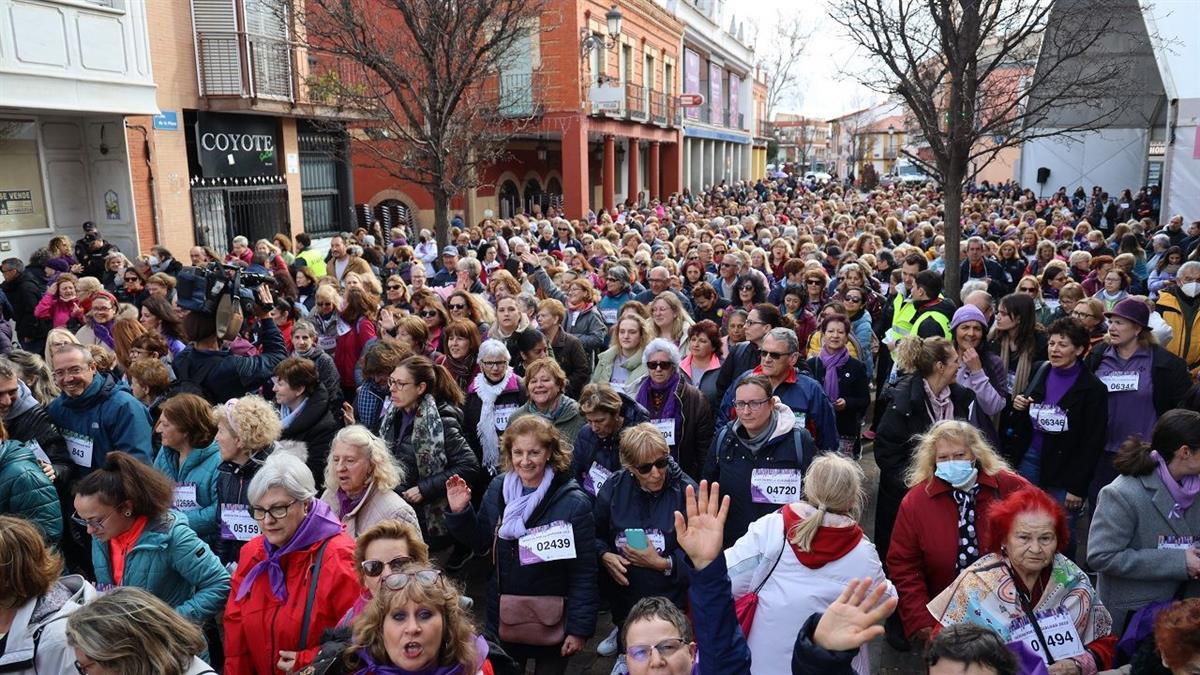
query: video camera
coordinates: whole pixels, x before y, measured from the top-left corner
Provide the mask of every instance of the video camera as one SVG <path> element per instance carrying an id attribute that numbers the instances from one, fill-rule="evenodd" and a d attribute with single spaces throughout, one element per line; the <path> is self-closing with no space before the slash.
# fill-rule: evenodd
<path id="1" fill-rule="evenodd" d="M 180 308 L 193 312 L 211 315 L 215 318 L 217 335 L 221 339 L 231 339 L 236 337 L 246 314 L 253 314 L 256 308 L 269 307 L 261 302 L 257 293 L 259 287 L 265 283 L 271 291 L 276 291 L 276 281 L 272 275 L 248 272 L 241 266 L 214 262 L 204 267 L 184 267 L 177 275 L 177 303 Z"/>

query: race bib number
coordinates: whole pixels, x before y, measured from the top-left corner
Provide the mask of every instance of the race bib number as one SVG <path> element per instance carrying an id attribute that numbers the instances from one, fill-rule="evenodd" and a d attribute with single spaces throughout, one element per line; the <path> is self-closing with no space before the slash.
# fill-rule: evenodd
<path id="1" fill-rule="evenodd" d="M 252 517 L 247 506 L 240 504 L 221 504 L 221 537 L 226 540 L 249 541 L 260 534 L 259 524 Z"/>
<path id="2" fill-rule="evenodd" d="M 1030 415 L 1035 429 L 1048 433 L 1061 433 L 1068 430 L 1068 423 L 1066 413 L 1059 406 L 1040 404 L 1030 404 Z"/>
<path id="3" fill-rule="evenodd" d="M 69 430 L 62 430 L 62 434 L 66 442 L 69 454 L 72 461 L 77 465 L 87 468 L 92 467 L 93 451 L 93 442 L 90 438 Z"/>
<path id="4" fill-rule="evenodd" d="M 1060 305 L 1060 301 L 1056 299 L 1048 298 L 1043 301 L 1046 307 L 1052 310 L 1057 310 Z"/>
<path id="5" fill-rule="evenodd" d="M 514 405 L 495 406 L 494 413 L 495 428 L 500 432 L 506 431 L 511 415 L 517 410 L 518 406 Z"/>
<path id="6" fill-rule="evenodd" d="M 584 487 L 586 491 L 595 496 L 606 481 L 612 476 L 612 472 L 594 461 L 584 477 Z"/>
<path id="7" fill-rule="evenodd" d="M 1060 607 L 1055 612 L 1037 614 L 1038 625 L 1041 629 L 1046 645 L 1042 645 L 1033 626 L 1025 618 L 1016 622 L 1010 632 L 1010 641 L 1019 641 L 1025 644 L 1027 648 L 1049 663 L 1048 655 L 1057 661 L 1081 655 L 1086 651 L 1074 624 L 1066 610 Z M 1046 648 L 1050 649 L 1050 654 L 1046 655 Z"/>
<path id="8" fill-rule="evenodd" d="M 1100 378 L 1110 393 L 1127 392 L 1136 392 L 1139 387 L 1139 373 L 1135 372 L 1112 372 Z"/>
<path id="9" fill-rule="evenodd" d="M 327 351 L 332 350 L 336 348 L 336 336 L 322 335 L 318 339 L 318 345 L 322 350 Z"/>
<path id="10" fill-rule="evenodd" d="M 618 309 L 605 309 L 600 312 L 606 324 L 611 325 L 616 323 L 619 311 Z"/>
<path id="11" fill-rule="evenodd" d="M 520 564 L 526 565 L 577 558 L 573 528 L 570 523 L 563 521 L 556 521 L 547 525 L 531 529 L 518 540 Z"/>
<path id="12" fill-rule="evenodd" d="M 1160 535 L 1158 539 L 1158 549 L 1169 550 L 1186 550 L 1196 547 L 1196 538 L 1192 536 Z"/>
<path id="13" fill-rule="evenodd" d="M 40 444 L 37 440 L 31 440 L 28 444 L 29 449 L 33 452 L 36 460 L 47 464 L 51 464 L 53 463 Z"/>
<path id="14" fill-rule="evenodd" d="M 646 529 L 645 533 L 648 542 L 661 556 L 665 551 L 665 546 L 666 542 L 664 533 L 660 530 L 654 529 Z M 620 551 L 624 549 L 627 544 L 627 538 L 623 529 L 616 534 L 615 539 L 616 548 Z"/>
<path id="15" fill-rule="evenodd" d="M 802 485 L 802 473 L 796 469 L 785 469 L 757 468 L 752 470 L 751 481 L 751 493 L 752 501 L 756 503 L 787 504 L 798 501 Z"/>
<path id="16" fill-rule="evenodd" d="M 175 486 L 174 493 L 174 508 L 184 511 L 198 510 L 200 507 L 197 496 L 197 485 L 194 483 L 180 483 Z"/>
<path id="17" fill-rule="evenodd" d="M 855 453 L 855 449 L 857 442 L 857 438 L 844 436 L 839 436 L 838 443 L 838 452 L 843 455 L 849 457 L 853 457 Z"/>
<path id="18" fill-rule="evenodd" d="M 348 334 L 351 330 L 351 326 L 341 319 L 339 318 L 336 325 L 337 336 L 342 336 Z"/>
<path id="19" fill-rule="evenodd" d="M 668 446 L 672 446 L 676 445 L 675 431 L 676 425 L 674 419 L 657 419 L 651 421 L 655 428 L 663 435 Z"/>

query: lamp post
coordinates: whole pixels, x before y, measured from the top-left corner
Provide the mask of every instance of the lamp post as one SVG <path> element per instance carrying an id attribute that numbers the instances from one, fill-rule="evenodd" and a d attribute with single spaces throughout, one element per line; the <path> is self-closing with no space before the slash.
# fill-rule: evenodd
<path id="1" fill-rule="evenodd" d="M 585 26 L 580 29 L 580 60 L 584 61 L 593 50 L 602 49 L 615 50 L 619 42 L 623 16 L 618 7 L 615 3 L 605 15 L 607 31 L 607 37 L 594 34 Z"/>

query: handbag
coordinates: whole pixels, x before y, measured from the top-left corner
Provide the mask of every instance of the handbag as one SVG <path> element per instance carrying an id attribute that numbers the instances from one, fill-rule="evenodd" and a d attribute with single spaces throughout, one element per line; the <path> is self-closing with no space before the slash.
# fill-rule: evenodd
<path id="1" fill-rule="evenodd" d="M 748 637 L 751 630 L 759 601 L 759 593 L 776 568 L 789 545 L 785 535 L 784 540 L 777 557 L 767 573 L 752 592 L 738 598 L 735 602 L 735 613 L 744 637 Z"/>
<path id="2" fill-rule="evenodd" d="M 499 598 L 499 637 L 502 642 L 534 646 L 554 646 L 562 643 L 565 638 L 565 599 L 561 596 L 534 596 L 507 594 L 501 592 Z M 497 590 L 501 590 L 498 545 L 499 521 L 493 533 L 493 557 L 497 578 Z"/>

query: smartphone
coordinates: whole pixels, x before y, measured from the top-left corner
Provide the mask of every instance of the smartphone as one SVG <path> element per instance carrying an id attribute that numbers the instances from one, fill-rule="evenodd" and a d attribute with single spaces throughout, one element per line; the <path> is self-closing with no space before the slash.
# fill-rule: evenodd
<path id="1" fill-rule="evenodd" d="M 648 547 L 648 542 L 644 529 L 636 528 L 638 529 L 626 529 L 625 532 L 627 546 L 632 549 L 644 549 Z"/>

